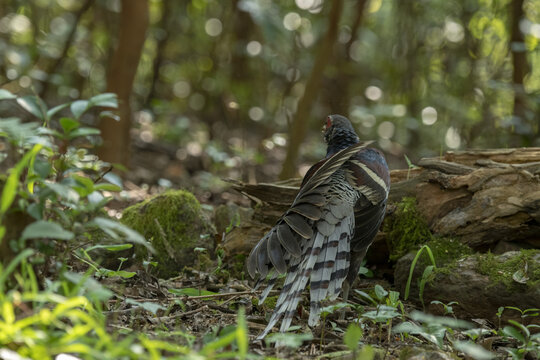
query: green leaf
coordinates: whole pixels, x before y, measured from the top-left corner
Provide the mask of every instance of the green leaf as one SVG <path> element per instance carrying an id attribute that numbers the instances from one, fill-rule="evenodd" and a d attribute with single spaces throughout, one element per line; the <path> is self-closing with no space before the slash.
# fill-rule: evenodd
<path id="1" fill-rule="evenodd" d="M 120 121 L 120 116 L 111 111 L 102 111 L 99 116 L 101 118 L 110 118 L 116 121 Z"/>
<path id="2" fill-rule="evenodd" d="M 132 272 L 121 270 L 112 270 L 104 268 L 99 268 L 99 273 L 104 276 L 111 277 L 118 276 L 124 278 L 131 278 L 136 275 L 136 272 Z"/>
<path id="3" fill-rule="evenodd" d="M 194 288 L 183 288 L 179 289 L 168 289 L 169 292 L 176 295 L 194 296 L 211 295 L 217 294 L 217 293 L 210 291 L 201 289 L 201 290 Z"/>
<path id="4" fill-rule="evenodd" d="M 74 119 L 65 117 L 64 117 L 59 120 L 59 121 L 62 128 L 66 134 L 70 133 L 73 130 L 79 127 L 80 125 L 80 123 Z"/>
<path id="5" fill-rule="evenodd" d="M 67 280 L 75 284 L 83 290 L 85 296 L 92 299 L 96 299 L 101 301 L 105 301 L 111 298 L 114 294 L 114 293 L 99 283 L 99 282 L 92 278 L 87 274 L 83 274 L 72 272 L 65 272 L 61 275 Z"/>
<path id="6" fill-rule="evenodd" d="M 517 282 L 522 284 L 526 284 L 529 279 L 529 278 L 527 274 L 527 264 L 525 264 L 525 268 L 523 269 L 519 269 L 515 272 L 514 272 L 512 276 L 513 280 Z"/>
<path id="7" fill-rule="evenodd" d="M 69 240 L 73 239 L 75 235 L 70 231 L 65 230 L 62 226 L 55 222 L 49 221 L 39 220 L 27 226 L 24 230 L 22 234 L 22 240 L 40 238 L 48 238 L 60 240 Z"/>
<path id="8" fill-rule="evenodd" d="M 128 298 L 124 301 L 128 304 L 134 305 L 135 307 L 139 307 L 155 315 L 156 315 L 157 311 L 160 310 L 168 310 L 163 306 L 159 304 L 151 302 L 139 302 L 135 300 Z"/>
<path id="9" fill-rule="evenodd" d="M 88 108 L 89 102 L 86 100 L 77 100 L 72 103 L 71 104 L 70 109 L 74 116 L 78 119 Z"/>
<path id="10" fill-rule="evenodd" d="M 71 105 L 69 104 L 71 103 L 63 103 L 65 104 L 58 105 L 47 111 L 47 114 L 46 114 L 49 119 L 55 115 L 55 114 Z"/>
<path id="11" fill-rule="evenodd" d="M 2 270 L 4 271 L 0 271 L 0 293 L 3 293 L 5 283 L 10 274 L 13 272 L 20 262 L 34 254 L 34 250 L 32 249 L 26 249 L 21 252 L 15 256 L 15 258 Z"/>
<path id="12" fill-rule="evenodd" d="M 464 353 L 470 357 L 477 360 L 488 360 L 493 358 L 497 355 L 487 350 L 481 346 L 476 344 L 469 341 L 458 341 L 452 344 L 455 349 Z"/>
<path id="13" fill-rule="evenodd" d="M 95 219 L 87 224 L 91 225 L 95 225 L 105 232 L 114 239 L 118 240 L 127 241 L 137 244 L 144 245 L 149 251 L 154 252 L 154 250 L 141 234 L 134 230 L 119 222 L 104 218 L 100 217 L 93 218 Z"/>
<path id="14" fill-rule="evenodd" d="M 375 284 L 374 291 L 376 296 L 379 300 L 383 300 L 388 294 L 388 290 L 387 292 L 381 285 L 377 284 L 376 286 Z"/>
<path id="15" fill-rule="evenodd" d="M 96 190 L 103 191 L 118 192 L 122 191 L 122 188 L 114 184 L 106 183 L 101 183 L 103 184 L 98 184 L 94 186 L 95 191 Z"/>
<path id="16" fill-rule="evenodd" d="M 100 244 L 98 245 L 94 245 L 84 250 L 88 252 L 97 249 L 105 249 L 113 252 L 125 250 L 133 247 L 133 244 L 112 244 L 108 245 L 104 244 Z"/>
<path id="17" fill-rule="evenodd" d="M 362 339 L 363 335 L 363 330 L 357 324 L 353 323 L 351 323 L 347 328 L 346 332 L 345 332 L 343 340 L 344 340 L 344 344 L 352 351 L 354 351 L 358 348 L 358 344 L 361 339 Z"/>
<path id="18" fill-rule="evenodd" d="M 13 94 L 7 90 L 3 89 L 0 89 L 0 100 L 6 100 L 15 99 L 16 97 L 17 96 Z"/>
<path id="19" fill-rule="evenodd" d="M 350 306 L 349 304 L 341 302 L 341 303 L 334 304 L 321 308 L 320 312 L 322 317 L 328 316 L 328 315 L 333 313 L 337 310 Z"/>
<path id="20" fill-rule="evenodd" d="M 14 168 L 10 169 L 10 173 L 3 188 L 2 193 L 2 197 L 0 200 L 0 214 L 4 214 L 11 205 L 17 193 L 17 189 L 19 181 L 19 177 L 22 171 L 27 165 L 39 152 L 43 146 L 40 144 L 36 144 L 31 150 L 26 153 L 20 161 L 16 164 Z"/>
<path id="21" fill-rule="evenodd" d="M 269 335 L 264 339 L 267 344 L 279 343 L 280 345 L 295 349 L 301 346 L 304 341 L 308 341 L 313 339 L 312 334 L 308 333 L 299 334 L 289 333 L 274 333 Z"/>
<path id="22" fill-rule="evenodd" d="M 50 182 L 44 182 L 45 186 L 51 190 L 59 196 L 60 198 L 65 200 L 71 203 L 76 203 L 79 201 L 80 197 L 78 193 L 73 189 L 69 186 L 63 184 Z"/>
<path id="23" fill-rule="evenodd" d="M 47 110 L 46 106 L 41 99 L 35 96 L 26 96 L 17 98 L 17 103 L 25 110 L 40 119 L 45 121 L 46 110 Z"/>
<path id="24" fill-rule="evenodd" d="M 86 189 L 88 193 L 90 193 L 94 191 L 94 183 L 90 178 L 76 174 L 73 174 L 72 177 L 74 179 Z"/>
<path id="25" fill-rule="evenodd" d="M 101 133 L 99 129 L 86 127 L 83 127 L 76 129 L 69 134 L 69 139 L 72 139 L 77 137 L 95 135 L 100 135 L 100 133 Z"/>
<path id="26" fill-rule="evenodd" d="M 117 94 L 113 93 L 104 93 L 95 96 L 89 99 L 89 106 L 98 106 L 107 107 L 118 108 L 118 105 Z"/>
<path id="27" fill-rule="evenodd" d="M 7 211 L 13 202 L 17 193 L 17 190 L 19 181 L 19 177 L 20 173 L 14 169 L 11 169 L 10 173 L 4 185 L 2 192 L 2 197 L 0 201 L 0 213 L 3 214 Z"/>

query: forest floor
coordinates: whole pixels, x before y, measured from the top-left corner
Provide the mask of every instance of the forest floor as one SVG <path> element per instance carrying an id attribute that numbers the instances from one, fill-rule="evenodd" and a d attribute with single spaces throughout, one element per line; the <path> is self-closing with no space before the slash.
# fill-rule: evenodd
<path id="1" fill-rule="evenodd" d="M 136 276 L 130 279 L 100 279 L 103 283 L 117 294 L 117 300 L 112 300 L 107 312 L 108 324 L 112 331 L 131 333 L 143 332 L 169 342 L 200 350 L 207 344 L 231 332 L 238 322 L 239 309 L 243 307 L 250 341 L 249 353 L 263 356 L 294 359 L 319 358 L 405 359 L 414 357 L 431 359 L 470 358 L 484 359 L 509 357 L 505 348 L 518 349 L 525 347 L 514 338 L 501 336 L 501 330 L 485 319 L 476 319 L 466 327 L 456 319 L 452 312 L 451 304 L 444 304 L 446 317 L 415 316 L 415 311 L 422 309 L 416 304 L 391 298 L 392 285 L 386 271 L 371 270 L 375 275 L 371 278 L 362 277 L 346 308 L 328 306 L 328 315 L 317 328 L 310 329 L 307 325 L 306 293 L 293 323 L 292 331 L 284 337 L 276 336 L 274 340 L 284 341 L 290 346 L 277 348 L 256 338 L 265 328 L 272 310 L 272 301 L 279 292 L 274 291 L 264 304 L 259 305 L 252 281 L 247 280 L 234 262 L 226 258 L 224 262 L 214 259 L 210 265 L 184 269 L 179 276 L 167 280 L 159 279 L 139 269 Z M 196 171 L 188 177 L 186 169 L 179 170 L 178 182 L 163 184 L 156 175 L 166 169 L 177 167 L 176 160 L 156 162 L 153 154 L 138 153 L 136 164 L 145 164 L 133 170 L 124 185 L 128 196 L 123 196 L 124 200 L 111 203 L 110 215 L 118 214 L 127 206 L 145 199 L 169 187 L 182 187 L 192 191 L 207 208 L 227 202 L 249 205 L 249 201 L 236 192 L 226 190 L 226 185 L 200 187 L 197 181 L 203 173 Z M 538 359 L 534 352 L 522 351 L 519 358 Z M 352 334 L 349 325 L 355 321 L 359 325 L 359 334 Z M 145 173 L 155 185 L 136 185 L 142 181 Z M 371 345 L 367 348 L 351 346 L 350 338 L 357 344 Z M 392 330 L 400 323 L 405 323 L 399 333 Z M 211 179 L 205 184 L 217 184 L 219 180 Z M 345 320 L 338 319 L 341 312 L 345 312 Z M 140 160 L 147 155 L 147 160 Z"/>

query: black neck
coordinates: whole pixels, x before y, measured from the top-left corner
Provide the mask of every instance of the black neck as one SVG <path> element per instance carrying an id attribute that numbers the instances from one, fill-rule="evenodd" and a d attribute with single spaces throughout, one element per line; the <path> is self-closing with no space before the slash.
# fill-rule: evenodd
<path id="1" fill-rule="evenodd" d="M 328 140 L 327 152 L 326 157 L 329 157 L 333 155 L 337 152 L 348 147 L 358 143 L 360 141 L 358 137 L 355 133 L 348 130 L 342 129 L 336 129 L 332 135 L 332 138 Z"/>

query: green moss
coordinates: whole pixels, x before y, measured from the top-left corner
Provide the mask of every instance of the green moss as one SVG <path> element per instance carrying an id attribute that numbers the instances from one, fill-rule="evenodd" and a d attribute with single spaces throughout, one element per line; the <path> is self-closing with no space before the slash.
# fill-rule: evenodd
<path id="1" fill-rule="evenodd" d="M 433 239 L 432 235 L 425 220 L 416 208 L 416 199 L 412 197 L 405 197 L 397 206 L 396 212 L 385 222 L 384 229 L 387 235 L 387 239 L 390 252 L 390 259 L 395 261 L 419 245 L 423 244 Z"/>
<path id="2" fill-rule="evenodd" d="M 471 248 L 455 239 L 443 237 L 436 237 L 430 241 L 426 244 L 431 250 L 433 254 L 437 267 L 445 267 L 447 268 L 454 267 L 456 261 L 464 257 L 473 253 Z M 422 258 L 426 259 L 427 255 Z"/>
<path id="3" fill-rule="evenodd" d="M 139 232 L 151 242 L 156 252 L 153 256 L 158 263 L 157 270 L 157 276 L 168 277 L 175 275 L 186 265 L 193 266 L 198 258 L 194 251 L 194 247 L 204 247 L 211 251 L 212 242 L 209 237 L 205 238 L 200 235 L 210 232 L 210 226 L 202 214 L 200 204 L 191 192 L 181 190 L 172 190 L 156 196 L 125 209 L 121 221 Z M 146 258 L 148 254 L 146 248 L 138 247 L 136 251 L 138 258 Z"/>
<path id="4" fill-rule="evenodd" d="M 540 282 L 540 250 L 536 249 L 522 250 L 517 254 L 511 257 L 509 253 L 497 256 L 490 253 L 477 255 L 478 265 L 477 269 L 482 275 L 487 275 L 492 283 L 502 283 L 508 288 L 516 288 L 521 286 L 536 287 Z M 527 279 L 525 285 L 514 280 L 514 275 L 517 278 Z"/>

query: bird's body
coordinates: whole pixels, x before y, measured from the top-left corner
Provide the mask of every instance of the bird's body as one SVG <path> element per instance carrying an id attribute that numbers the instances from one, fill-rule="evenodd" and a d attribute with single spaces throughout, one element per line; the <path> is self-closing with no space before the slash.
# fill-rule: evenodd
<path id="1" fill-rule="evenodd" d="M 280 331 L 285 332 L 289 327 L 304 288 L 310 283 L 310 309 L 309 326 L 315 326 L 319 319 L 321 302 L 325 299 L 335 300 L 341 292 L 345 300 L 356 277 L 363 258 L 375 235 L 384 216 L 390 183 L 388 168 L 383 155 L 377 150 L 370 148 L 360 142 L 348 119 L 338 115 L 328 116 L 325 131 L 325 140 L 328 145 L 326 158 L 313 165 L 306 173 L 298 194 L 290 208 L 252 250 L 247 262 L 248 271 L 253 278 L 259 272 L 259 284 L 267 280 L 267 286 L 260 299 L 264 300 L 272 288 L 279 274 L 287 274 L 283 287 L 268 325 L 259 338 L 264 338 L 282 317 Z"/>

